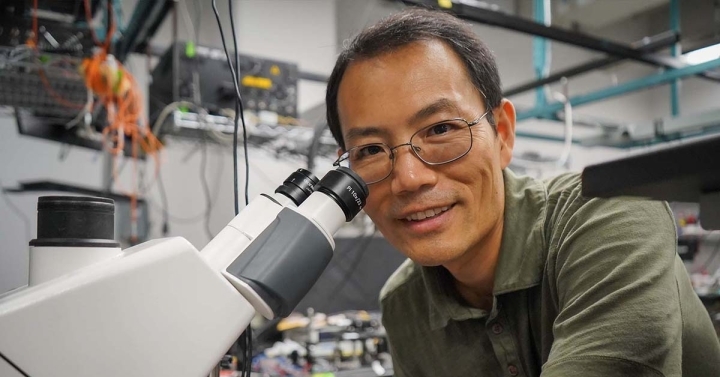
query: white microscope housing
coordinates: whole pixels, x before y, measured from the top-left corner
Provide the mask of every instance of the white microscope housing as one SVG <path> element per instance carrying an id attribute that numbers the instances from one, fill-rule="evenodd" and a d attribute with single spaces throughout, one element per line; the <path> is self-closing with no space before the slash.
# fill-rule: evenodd
<path id="1" fill-rule="evenodd" d="M 349 168 L 330 171 L 320 182 L 304 169 L 292 174 L 273 195 L 260 195 L 246 207 L 200 252 L 184 238 L 178 237 L 152 240 L 122 251 L 107 233 L 106 222 L 112 215 L 113 202 L 98 198 L 58 197 L 41 198 L 38 204 L 38 238 L 31 242 L 30 285 L 0 296 L 0 377 L 105 377 L 180 376 L 197 377 L 207 375 L 249 324 L 256 312 L 268 318 L 288 315 L 312 286 L 330 261 L 334 248 L 333 234 L 363 208 L 368 188 Z"/>

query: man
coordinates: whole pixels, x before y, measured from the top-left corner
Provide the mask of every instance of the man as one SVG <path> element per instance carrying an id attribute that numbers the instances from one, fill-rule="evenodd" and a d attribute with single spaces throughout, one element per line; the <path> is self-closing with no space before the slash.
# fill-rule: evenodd
<path id="1" fill-rule="evenodd" d="M 720 346 L 706 311 L 693 291 L 685 269 L 676 254 L 676 233 L 671 213 L 665 203 L 626 199 L 601 200 L 582 197 L 579 176 L 571 173 L 545 182 L 516 175 L 508 169 L 515 140 L 515 109 L 510 101 L 503 99 L 495 59 L 470 28 L 449 15 L 425 10 L 409 10 L 392 16 L 361 32 L 341 53 L 329 82 L 326 99 L 328 123 L 340 147 L 338 164 L 352 167 L 369 185 L 370 192 L 365 210 L 388 241 L 409 258 L 388 281 L 380 295 L 384 322 L 392 348 L 395 376 L 720 376 Z"/>

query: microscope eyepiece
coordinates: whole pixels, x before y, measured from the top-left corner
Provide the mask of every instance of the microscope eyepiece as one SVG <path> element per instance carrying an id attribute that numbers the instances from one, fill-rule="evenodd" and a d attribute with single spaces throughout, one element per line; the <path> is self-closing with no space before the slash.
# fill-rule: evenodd
<path id="1" fill-rule="evenodd" d="M 368 188 L 364 181 L 355 173 L 351 169 L 344 167 L 337 168 L 339 169 L 329 171 L 315 187 L 315 190 L 323 193 L 334 199 L 343 211 L 347 221 L 352 220 L 362 209 L 365 205 L 368 194 Z"/>
<path id="2" fill-rule="evenodd" d="M 252 241 L 225 270 L 225 274 L 240 282 L 236 286 L 241 290 L 248 289 L 248 297 L 253 298 L 268 319 L 278 316 L 288 316 L 316 282 L 332 258 L 334 246 L 333 234 L 347 222 L 352 220 L 365 206 L 368 193 L 368 187 L 357 174 L 344 166 L 327 173 L 314 188 L 315 193 L 296 208 L 283 208 L 277 215 L 274 221 L 259 234 Z M 292 276 L 292 284 L 288 284 L 288 276 Z"/>
<path id="3" fill-rule="evenodd" d="M 291 199 L 298 206 L 314 192 L 313 188 L 319 181 L 317 177 L 309 171 L 301 168 L 291 174 L 275 191 L 275 193 L 279 193 L 284 195 Z"/>

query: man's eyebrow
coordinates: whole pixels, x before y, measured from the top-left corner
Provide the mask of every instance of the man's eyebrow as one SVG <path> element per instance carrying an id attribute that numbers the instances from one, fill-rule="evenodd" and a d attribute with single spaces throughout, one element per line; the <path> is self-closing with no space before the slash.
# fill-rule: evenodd
<path id="1" fill-rule="evenodd" d="M 388 132 L 383 128 L 372 126 L 367 127 L 355 128 L 348 131 L 347 135 L 345 137 L 346 140 L 350 141 L 354 139 L 371 136 L 376 136 L 378 135 L 387 136 Z"/>
<path id="2" fill-rule="evenodd" d="M 443 111 L 451 111 L 454 113 L 458 113 L 458 108 L 454 102 L 446 98 L 441 98 L 422 108 L 409 118 L 409 124 L 413 124 L 418 123 L 433 115 Z M 364 137 L 375 136 L 388 136 L 388 130 L 384 128 L 373 126 L 366 127 L 361 127 L 350 129 L 345 137 L 346 141 L 350 141 Z"/>
<path id="3" fill-rule="evenodd" d="M 443 111 L 452 110 L 453 113 L 459 113 L 458 108 L 454 102 L 446 98 L 441 98 L 426 106 L 420 110 L 410 117 L 408 123 L 413 124 L 418 123 L 433 115 Z"/>

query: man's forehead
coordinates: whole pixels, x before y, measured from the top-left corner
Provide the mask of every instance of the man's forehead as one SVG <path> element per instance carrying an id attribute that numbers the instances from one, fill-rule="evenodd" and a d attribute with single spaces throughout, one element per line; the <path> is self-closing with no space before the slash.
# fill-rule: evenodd
<path id="1" fill-rule="evenodd" d="M 353 136 L 370 134 L 362 130 L 356 132 L 354 128 L 385 128 L 394 130 L 399 126 L 421 122 L 435 114 L 445 113 L 448 118 L 460 116 L 460 109 L 463 102 L 467 102 L 467 92 L 474 88 L 462 61 L 449 46 L 439 40 L 429 40 L 410 43 L 392 52 L 353 61 L 347 67 L 338 90 L 338 112 L 342 133 L 347 144 Z"/>
<path id="2" fill-rule="evenodd" d="M 457 104 L 454 100 L 447 98 L 441 97 L 436 100 L 431 101 L 426 105 L 422 107 L 413 114 L 406 120 L 400 123 L 405 124 L 414 124 L 424 122 L 438 114 L 445 114 L 447 118 L 457 117 L 460 111 Z M 346 141 L 351 142 L 355 139 L 359 139 L 370 136 L 379 136 L 386 137 L 391 135 L 391 127 L 402 125 L 400 124 L 386 124 L 381 122 L 377 124 L 355 124 L 346 126 L 344 132 L 344 137 Z"/>

